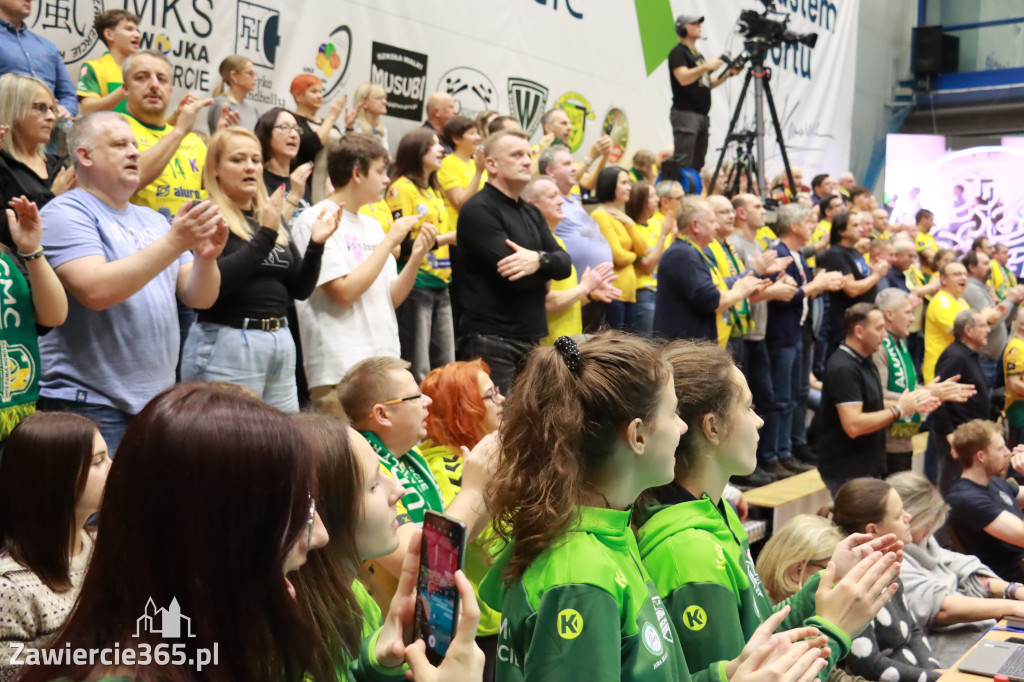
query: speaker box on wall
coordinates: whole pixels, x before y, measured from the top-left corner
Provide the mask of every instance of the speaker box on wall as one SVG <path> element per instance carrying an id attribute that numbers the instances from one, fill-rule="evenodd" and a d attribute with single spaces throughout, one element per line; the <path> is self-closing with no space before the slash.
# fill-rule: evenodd
<path id="1" fill-rule="evenodd" d="M 922 26 L 912 29 L 912 70 L 915 75 L 934 74 L 942 72 L 944 63 L 943 57 L 944 37 L 942 26 Z"/>

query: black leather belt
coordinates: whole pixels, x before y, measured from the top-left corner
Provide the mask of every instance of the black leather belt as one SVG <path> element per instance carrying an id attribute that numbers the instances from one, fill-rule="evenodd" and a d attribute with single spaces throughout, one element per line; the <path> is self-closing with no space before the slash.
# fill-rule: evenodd
<path id="1" fill-rule="evenodd" d="M 275 331 L 288 327 L 288 322 L 286 317 L 268 318 L 264 319 L 254 318 L 240 318 L 229 320 L 218 321 L 219 324 L 223 324 L 232 328 L 250 330 Z"/>

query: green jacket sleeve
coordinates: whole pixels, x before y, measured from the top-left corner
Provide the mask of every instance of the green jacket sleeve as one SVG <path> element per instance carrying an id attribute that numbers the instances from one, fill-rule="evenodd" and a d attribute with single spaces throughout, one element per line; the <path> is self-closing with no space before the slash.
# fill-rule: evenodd
<path id="1" fill-rule="evenodd" d="M 831 652 L 828 666 L 821 673 L 822 678 L 827 677 L 836 664 L 847 656 L 850 650 L 851 642 L 849 636 L 838 627 L 825 619 L 817 616 L 815 611 L 816 607 L 815 599 L 821 576 L 820 571 L 807 580 L 799 591 L 776 606 L 776 610 L 788 604 L 791 609 L 790 613 L 779 627 L 779 631 L 805 626 L 817 627 L 821 633 L 829 639 L 827 644 Z"/>
<path id="2" fill-rule="evenodd" d="M 601 588 L 585 585 L 564 585 L 550 589 L 542 596 L 539 607 L 525 630 L 523 677 L 524 682 L 556 680 L 585 680 L 589 682 L 619 681 L 621 672 L 621 646 L 622 638 L 619 608 L 613 596 Z"/>
<path id="3" fill-rule="evenodd" d="M 344 680 L 348 682 L 397 682 L 406 679 L 404 672 L 408 667 L 404 665 L 396 668 L 386 668 L 380 665 L 375 656 L 376 643 L 381 630 L 378 629 L 363 639 L 358 658 L 350 662 L 346 677 L 339 676 L 339 681 Z"/>
<path id="4" fill-rule="evenodd" d="M 691 675 L 718 661 L 732 659 L 741 651 L 745 643 L 735 592 L 721 584 L 709 582 L 695 582 L 685 584 L 672 591 L 664 601 L 670 617 L 678 633 Z"/>

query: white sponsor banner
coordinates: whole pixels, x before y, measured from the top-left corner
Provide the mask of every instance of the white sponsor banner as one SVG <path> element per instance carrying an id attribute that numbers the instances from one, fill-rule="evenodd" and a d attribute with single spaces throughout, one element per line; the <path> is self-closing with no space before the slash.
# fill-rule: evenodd
<path id="1" fill-rule="evenodd" d="M 682 11 L 706 15 L 705 36 L 697 48 L 709 58 L 743 49 L 735 28 L 740 9 L 763 9 L 752 0 L 379 0 L 291 0 L 34 0 L 28 26 L 58 44 L 75 82 L 83 61 L 100 57 L 104 49 L 91 26 L 95 14 L 104 9 L 124 8 L 142 16 L 143 46 L 165 51 L 172 62 L 176 94 L 210 92 L 220 80 L 216 70 L 223 57 L 240 52 L 254 61 L 260 81 L 248 98 L 260 107 L 293 106 L 288 89 L 293 76 L 309 72 L 323 79 L 327 102 L 372 79 L 385 85 L 395 106 L 386 121 L 393 141 L 423 118 L 422 100 L 436 89 L 451 91 L 463 113 L 473 115 L 486 108 L 515 113 L 535 140 L 540 138 L 539 115 L 552 106 L 565 105 L 582 134 L 571 139 L 572 147 L 585 149 L 607 129 L 623 149 L 620 163 L 627 166 L 637 148 L 659 150 L 671 143 L 669 77 L 665 57 L 675 42 L 671 19 Z M 841 172 L 848 162 L 853 91 L 854 40 L 858 0 L 779 0 L 779 8 L 793 13 L 790 27 L 797 32 L 819 32 L 817 48 L 785 47 L 770 52 L 768 60 L 784 135 L 794 163 L 812 171 Z M 713 91 L 712 146 L 707 163 L 714 163 L 740 89 L 742 75 Z M 770 172 L 782 167 L 769 125 L 767 165 Z M 753 101 L 749 95 L 740 127 L 752 127 Z"/>

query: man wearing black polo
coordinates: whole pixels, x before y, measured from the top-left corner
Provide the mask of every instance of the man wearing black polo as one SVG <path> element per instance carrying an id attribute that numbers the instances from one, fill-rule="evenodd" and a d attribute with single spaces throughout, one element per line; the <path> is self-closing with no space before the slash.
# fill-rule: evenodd
<path id="1" fill-rule="evenodd" d="M 944 404 L 933 416 L 932 438 L 930 442 L 936 449 L 938 456 L 938 488 L 944 496 L 953 482 L 962 473 L 962 462 L 953 458 L 948 438 L 960 425 L 972 420 L 989 418 L 991 410 L 991 388 L 980 361 L 979 351 L 985 348 L 991 328 L 983 311 L 965 310 L 958 313 L 954 319 L 952 332 L 954 340 L 940 355 L 935 367 L 935 377 L 941 381 L 958 375 L 960 383 L 974 386 L 976 393 L 965 402 Z"/>
<path id="2" fill-rule="evenodd" d="M 820 455 L 818 466 L 821 477 L 833 498 L 841 486 L 853 478 L 864 477 L 883 478 L 886 474 L 885 429 L 895 421 L 911 414 L 930 412 L 938 406 L 938 400 L 925 389 L 902 393 L 897 401 L 885 402 L 880 378 L 871 356 L 880 346 L 886 334 L 884 315 L 875 305 L 867 303 L 857 303 L 846 309 L 843 320 L 846 332 L 845 341 L 829 360 L 823 381 L 820 442 L 830 445 Z"/>
<path id="3" fill-rule="evenodd" d="M 710 91 L 738 71 L 731 70 L 719 75 L 711 75 L 725 64 L 719 57 L 708 62 L 695 47 L 696 41 L 702 37 L 703 16 L 681 15 L 676 19 L 675 27 L 680 43 L 673 48 L 668 57 L 673 102 L 670 117 L 673 132 L 674 152 L 682 167 L 700 171 L 704 164 L 708 144 L 711 97 Z"/>
<path id="4" fill-rule="evenodd" d="M 531 154 L 527 136 L 519 131 L 501 131 L 488 138 L 483 152 L 489 179 L 485 187 L 465 203 L 459 214 L 457 229 L 458 247 L 453 256 L 453 281 L 461 312 L 457 334 L 457 355 L 460 360 L 482 358 L 490 365 L 492 379 L 502 392 L 507 392 L 523 358 L 547 332 L 545 301 L 548 281 L 569 277 L 572 265 L 569 255 L 558 245 L 539 210 L 521 199 L 520 194 L 531 180 Z"/>

